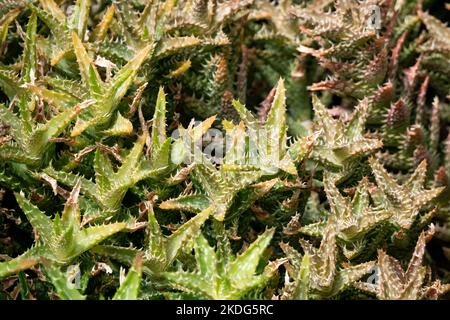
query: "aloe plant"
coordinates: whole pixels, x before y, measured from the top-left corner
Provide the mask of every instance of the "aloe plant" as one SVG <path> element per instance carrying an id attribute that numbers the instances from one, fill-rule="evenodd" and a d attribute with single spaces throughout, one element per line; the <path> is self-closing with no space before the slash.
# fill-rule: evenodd
<path id="1" fill-rule="evenodd" d="M 337 250 L 336 241 L 336 219 L 330 218 L 323 232 L 323 238 L 319 248 L 315 248 L 308 242 L 304 240 L 300 242 L 305 253 L 303 256 L 290 246 L 284 243 L 280 245 L 289 260 L 288 277 L 284 288 L 280 298 L 297 299 L 328 299 L 336 295 L 353 284 L 370 271 L 374 266 L 374 262 L 371 261 L 356 265 L 352 265 L 341 268 L 336 267 Z M 288 281 L 290 277 L 294 280 L 292 282 Z"/>
<path id="2" fill-rule="evenodd" d="M 191 173 L 193 181 L 197 181 L 200 192 L 182 195 L 178 198 L 166 200 L 159 206 L 164 209 L 177 209 L 197 212 L 211 205 L 215 208 L 215 217 L 219 220 L 223 220 L 238 193 L 246 189 L 251 189 L 246 205 L 249 206 L 259 198 L 264 196 L 270 189 L 274 181 L 267 181 L 257 184 L 256 182 L 265 176 L 274 176 L 280 171 L 297 176 L 296 164 L 299 164 L 310 151 L 313 143 L 311 137 L 296 140 L 288 148 L 285 112 L 285 91 L 282 78 L 278 83 L 275 96 L 267 118 L 264 124 L 258 123 L 257 119 L 236 100 L 234 106 L 243 120 L 239 126 L 229 122 L 223 122 L 227 133 L 226 139 L 231 141 L 219 169 L 217 169 L 195 144 L 200 139 L 202 131 L 208 129 L 214 119 L 206 120 L 196 127 L 181 130 L 179 142 L 181 153 L 193 159 L 194 168 Z M 194 151 L 189 149 L 194 143 Z M 273 146 L 278 146 L 278 150 L 273 150 Z M 246 210 L 242 206 L 240 210 Z"/>
<path id="3" fill-rule="evenodd" d="M 438 299 L 448 298 L 448 249 L 450 245 L 450 199 L 449 29 L 445 22 L 447 6 L 442 1 L 320 0 L 193 0 L 109 1 L 5 0 L 0 6 L 0 297 L 8 299 Z"/>
<path id="4" fill-rule="evenodd" d="M 190 293 L 199 298 L 214 299 L 237 299 L 244 296 L 247 292 L 262 285 L 269 280 L 276 270 L 273 265 L 269 264 L 260 275 L 255 273 L 259 260 L 271 239 L 275 230 L 267 230 L 241 254 L 235 257 L 229 253 L 230 248 L 225 243 L 221 244 L 220 251 L 215 252 L 206 239 L 201 234 L 196 238 L 194 248 L 197 268 L 195 273 L 187 272 L 180 270 L 173 272 L 168 272 L 164 274 L 171 286 L 186 293 Z"/>
<path id="5" fill-rule="evenodd" d="M 169 268 L 177 257 L 189 243 L 200 231 L 201 227 L 211 214 L 212 209 L 208 208 L 199 213 L 181 226 L 173 233 L 169 236 L 164 236 L 156 219 L 152 207 L 148 213 L 148 218 L 147 233 L 148 233 L 146 246 L 141 250 L 133 248 L 127 248 L 115 246 L 96 246 L 92 251 L 107 256 L 126 264 L 131 265 L 135 255 L 143 250 L 143 272 L 156 278 L 160 277 L 162 272 Z"/>
<path id="6" fill-rule="evenodd" d="M 137 255 L 132 266 L 131 266 L 112 299 L 115 300 L 136 300 L 139 295 L 139 291 L 142 278 L 142 258 L 138 255 Z M 44 272 L 56 289 L 57 294 L 60 299 L 69 300 L 83 300 L 87 297 L 81 294 L 77 288 L 75 288 L 73 284 L 69 282 L 67 275 L 54 265 L 49 264 L 45 266 Z"/>
<path id="7" fill-rule="evenodd" d="M 36 48 L 36 39 L 37 17 L 33 13 L 27 26 L 25 49 L 23 53 L 23 64 L 21 70 L 21 79 L 19 80 L 15 72 L 6 66 L 0 65 L 1 74 L 0 85 L 12 101 L 17 94 L 18 104 L 18 115 L 1 103 L 0 108 L 0 112 L 2 121 L 9 129 L 8 134 L 10 138 L 7 142 L 0 145 L 2 151 L 0 156 L 3 161 L 11 161 L 26 164 L 32 166 L 41 166 L 45 160 L 45 156 L 52 144 L 52 138 L 57 138 L 83 110 L 93 103 L 89 100 L 79 101 L 72 105 L 63 107 L 62 103 L 58 101 L 57 108 L 61 111 L 43 124 L 41 124 L 35 121 L 32 116 L 32 112 L 36 107 L 35 97 L 27 88 L 35 84 L 37 73 Z"/>
<path id="8" fill-rule="evenodd" d="M 108 215 L 112 215 L 119 210 L 124 196 L 130 187 L 136 185 L 139 181 L 151 178 L 156 179 L 166 173 L 170 172 L 174 165 L 170 157 L 171 143 L 171 138 L 167 138 L 165 130 L 165 97 L 164 90 L 160 88 L 156 105 L 152 135 L 149 137 L 147 130 L 145 129 L 123 160 L 120 167 L 115 172 L 112 163 L 108 156 L 97 149 L 94 160 L 95 179 L 95 183 L 85 178 L 81 178 L 81 192 L 88 198 L 94 201 L 100 209 L 93 209 L 89 219 L 95 219 L 108 217 Z M 43 170 L 43 174 L 47 175 L 66 185 L 73 186 L 78 177 L 70 173 L 58 171 L 51 167 L 49 167 Z M 144 149 L 148 138 L 151 138 L 151 155 L 145 158 Z"/>
<path id="9" fill-rule="evenodd" d="M 398 300 L 413 300 L 427 298 L 436 299 L 450 289 L 449 285 L 442 285 L 438 280 L 427 287 L 423 287 L 426 273 L 426 267 L 422 266 L 423 256 L 424 255 L 426 242 L 432 238 L 434 233 L 434 225 L 430 229 L 421 233 L 406 271 L 403 271 L 398 261 L 394 258 L 386 254 L 383 250 L 379 250 L 378 255 L 378 261 L 377 265 L 379 274 L 378 279 L 378 283 L 374 284 L 364 283 L 359 282 L 354 285 L 361 290 L 366 290 L 377 295 L 379 299 Z"/>
<path id="10" fill-rule="evenodd" d="M 16 198 L 20 206 L 30 222 L 34 229 L 36 234 L 36 241 L 33 247 L 32 247 L 19 256 L 11 260 L 0 264 L 0 276 L 3 277 L 29 268 L 39 263 L 44 258 L 56 265 L 66 265 L 78 256 L 110 236 L 125 229 L 127 224 L 121 222 L 85 227 L 81 227 L 80 212 L 78 204 L 78 198 L 81 185 L 80 181 L 78 181 L 68 199 L 61 215 L 56 214 L 54 219 L 52 219 L 27 200 L 23 194 L 16 193 Z"/>
<path id="11" fill-rule="evenodd" d="M 392 214 L 392 221 L 400 227 L 406 229 L 410 228 L 415 221 L 422 207 L 427 204 L 436 197 L 443 191 L 443 187 L 426 190 L 423 185 L 426 174 L 426 161 L 422 161 L 408 180 L 400 186 L 373 157 L 369 161 L 379 188 L 373 197 L 377 205 Z"/>
<path id="12" fill-rule="evenodd" d="M 341 240 L 344 253 L 347 258 L 354 258 L 364 250 L 367 250 L 365 243 L 370 231 L 388 222 L 392 214 L 389 210 L 381 210 L 371 206 L 370 202 L 369 183 L 367 177 L 360 181 L 354 193 L 353 199 L 343 196 L 337 188 L 331 174 L 324 175 L 324 186 L 331 210 L 330 216 L 335 219 L 336 227 L 336 236 Z M 324 231 L 328 224 L 327 221 L 321 221 L 301 227 L 298 231 L 304 234 L 318 237 L 322 237 Z M 379 232 L 384 232 L 383 227 Z"/>

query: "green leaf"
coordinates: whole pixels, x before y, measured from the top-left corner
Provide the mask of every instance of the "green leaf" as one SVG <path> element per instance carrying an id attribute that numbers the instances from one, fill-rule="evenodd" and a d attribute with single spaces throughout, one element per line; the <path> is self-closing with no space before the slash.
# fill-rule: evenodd
<path id="1" fill-rule="evenodd" d="M 116 233 L 123 230 L 127 227 L 126 223 L 112 223 L 105 225 L 93 226 L 80 230 L 76 235 L 74 241 L 76 244 L 76 255 L 83 253 L 107 238 Z"/>
<path id="2" fill-rule="evenodd" d="M 287 132 L 286 119 L 286 103 L 284 81 L 283 79 L 280 79 L 277 84 L 275 96 L 269 112 L 267 118 L 265 125 L 269 133 L 272 140 L 276 141 L 274 145 L 278 147 L 278 154 L 279 158 L 275 160 L 280 160 L 283 150 L 286 146 L 286 136 Z M 269 142 L 268 147 L 270 148 L 272 147 Z M 269 149 L 269 155 L 271 152 Z"/>
<path id="3" fill-rule="evenodd" d="M 217 268 L 218 260 L 215 252 L 203 235 L 199 235 L 196 239 L 194 246 L 196 263 L 197 261 L 198 270 L 204 279 L 210 279 L 214 284 L 215 276 L 218 272 Z"/>
<path id="4" fill-rule="evenodd" d="M 44 124 L 38 127 L 32 134 L 30 138 L 30 151 L 32 155 L 38 155 L 45 151 L 45 147 L 50 143 L 50 139 L 59 136 L 83 109 L 92 104 L 93 102 L 88 100 L 82 103 L 60 113 L 54 116 L 48 121 Z"/>
<path id="5" fill-rule="evenodd" d="M 66 17 L 63 11 L 62 11 L 54 0 L 41 0 L 39 1 L 44 10 L 57 20 L 62 23 L 66 22 Z"/>
<path id="6" fill-rule="evenodd" d="M 206 196 L 199 194 L 192 194 L 188 195 L 182 195 L 174 199 L 166 200 L 160 203 L 159 208 L 166 210 L 179 210 L 196 213 L 200 212 L 210 206 L 210 202 Z"/>
<path id="7" fill-rule="evenodd" d="M 18 93 L 20 94 L 23 89 L 20 87 L 21 85 L 19 78 L 16 72 L 0 63 L 0 87 L 4 92 L 7 96 L 11 102 Z"/>
<path id="8" fill-rule="evenodd" d="M 42 170 L 44 173 L 55 179 L 65 185 L 73 188 L 79 179 L 81 183 L 80 189 L 82 193 L 86 194 L 91 197 L 95 198 L 96 194 L 96 185 L 91 181 L 81 176 L 76 175 L 72 173 L 65 172 L 57 170 L 50 166 Z"/>
<path id="9" fill-rule="evenodd" d="M 25 143 L 25 139 L 24 138 L 25 134 L 23 130 L 22 123 L 18 117 L 11 111 L 2 104 L 0 104 L 0 117 L 1 121 L 9 127 L 9 134 L 19 143 L 20 143 L 22 147 Z"/>
<path id="10" fill-rule="evenodd" d="M 306 254 L 302 258 L 300 267 L 298 271 L 297 276 L 295 280 L 295 288 L 292 294 L 292 298 L 295 300 L 309 300 L 310 273 L 310 256 Z"/>
<path id="11" fill-rule="evenodd" d="M 95 179 L 97 190 L 101 200 L 103 200 L 102 196 L 108 192 L 111 188 L 112 181 L 111 181 L 115 174 L 115 173 L 112 167 L 112 164 L 108 156 L 97 149 L 95 155 L 94 161 Z M 96 193 L 93 194 L 96 195 Z"/>
<path id="12" fill-rule="evenodd" d="M 62 112 L 72 107 L 81 102 L 79 99 L 75 98 L 71 95 L 63 92 L 59 92 L 47 89 L 36 85 L 31 84 L 27 84 L 23 86 L 30 92 L 36 95 L 50 104 L 55 107 L 58 111 Z"/>
<path id="13" fill-rule="evenodd" d="M 30 16 L 27 28 L 25 45 L 23 55 L 23 64 L 21 74 L 23 82 L 28 83 L 34 83 L 36 79 L 37 75 L 37 67 L 36 44 L 36 40 L 37 18 L 36 13 L 32 12 Z"/>
<path id="14" fill-rule="evenodd" d="M 131 135 L 133 131 L 133 126 L 131 122 L 131 121 L 126 118 L 123 117 L 120 112 L 117 112 L 117 117 L 112 127 L 104 131 L 103 132 L 104 135 L 109 136 L 122 136 Z"/>
<path id="15" fill-rule="evenodd" d="M 136 54 L 132 60 L 130 61 L 114 75 L 114 78 L 110 81 L 105 88 L 105 96 L 103 97 L 102 102 L 108 105 L 108 112 L 114 108 L 112 107 L 117 105 L 126 93 L 128 89 L 134 80 L 138 71 L 142 65 L 152 52 L 153 50 L 153 44 L 149 44 L 142 49 L 138 52 Z"/>
<path id="16" fill-rule="evenodd" d="M 40 262 L 40 257 L 37 255 L 35 255 L 35 249 L 30 249 L 20 256 L 11 260 L 4 262 L 0 262 L 0 279 L 27 269 L 31 268 Z"/>
<path id="17" fill-rule="evenodd" d="M 137 300 L 138 296 L 142 274 L 142 257 L 138 254 L 133 264 L 124 280 L 115 294 L 112 300 Z"/>
<path id="18" fill-rule="evenodd" d="M 81 186 L 81 180 L 79 179 L 76 183 L 69 197 L 66 202 L 63 212 L 61 216 L 61 223 L 64 229 L 72 228 L 76 230 L 80 225 L 80 209 L 78 203 L 78 199 Z"/>
<path id="19" fill-rule="evenodd" d="M 210 216 L 214 208 L 210 207 L 201 212 L 184 224 L 179 228 L 171 235 L 167 238 L 166 249 L 166 257 L 168 262 L 171 263 L 175 258 L 183 247 L 187 244 L 188 241 L 197 235 L 201 227 L 204 223 Z"/>
<path id="20" fill-rule="evenodd" d="M 20 8 L 16 8 L 9 11 L 1 18 L 0 19 L 0 46 L 1 48 L 4 44 L 7 38 L 10 25 L 17 17 L 20 13 L 21 12 Z"/>
<path id="21" fill-rule="evenodd" d="M 82 295 L 69 281 L 65 273 L 61 272 L 59 268 L 46 261 L 44 269 L 44 274 L 48 277 L 55 288 L 58 295 L 60 299 L 65 300 L 85 300 L 86 296 Z"/>
<path id="22" fill-rule="evenodd" d="M 77 0 L 74 11 L 72 17 L 72 18 L 69 23 L 71 25 L 72 29 L 76 31 L 78 35 L 81 39 L 84 39 L 88 22 L 91 4 L 91 0 Z"/>
<path id="23" fill-rule="evenodd" d="M 158 150 L 163 143 L 166 139 L 166 102 L 165 95 L 163 87 L 160 87 L 158 93 L 154 116 L 153 118 L 152 131 L 152 150 Z"/>
<path id="24" fill-rule="evenodd" d="M 72 42 L 79 67 L 82 80 L 89 90 L 92 96 L 96 96 L 101 95 L 102 92 L 103 82 L 100 77 L 96 68 L 92 61 L 89 57 L 87 52 L 82 43 L 77 33 L 72 32 Z"/>
<path id="25" fill-rule="evenodd" d="M 278 266 L 268 265 L 262 274 L 255 274 L 258 264 L 274 233 L 274 229 L 266 230 L 252 245 L 247 250 L 236 258 L 232 255 L 227 257 L 223 257 L 214 251 L 202 234 L 197 235 L 194 245 L 196 264 L 196 272 L 188 272 L 181 270 L 163 273 L 165 277 L 173 288 L 187 293 L 191 293 L 207 299 L 238 299 L 242 297 L 251 290 L 257 288 L 261 287 L 272 277 Z M 226 253 L 221 248 L 219 253 Z"/>
<path id="26" fill-rule="evenodd" d="M 15 192 L 15 197 L 20 207 L 33 227 L 38 233 L 43 242 L 52 243 L 55 239 L 56 234 L 53 229 L 53 224 L 51 218 L 49 217 L 35 206 L 28 201 L 22 193 Z"/>
<path id="27" fill-rule="evenodd" d="M 259 262 L 259 259 L 263 254 L 270 242 L 274 234 L 275 229 L 268 229 L 254 241 L 246 251 L 242 254 L 237 257 L 230 265 L 227 272 L 228 276 L 236 283 L 241 283 L 247 281 L 255 272 Z"/>

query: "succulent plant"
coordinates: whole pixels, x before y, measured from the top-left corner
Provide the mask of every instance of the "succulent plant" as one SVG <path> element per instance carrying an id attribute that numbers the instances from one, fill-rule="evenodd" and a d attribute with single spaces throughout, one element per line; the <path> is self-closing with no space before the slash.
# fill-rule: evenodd
<path id="1" fill-rule="evenodd" d="M 448 298 L 450 231 L 450 85 L 450 57 L 448 7 L 442 1 L 318 0 L 129 0 L 5 0 L 0 6 L 0 299 L 443 299 Z"/>
<path id="2" fill-rule="evenodd" d="M 426 268 L 422 266 L 423 254 L 424 256 L 426 242 L 433 237 L 435 227 L 431 226 L 429 230 L 422 232 L 420 235 L 407 269 L 403 271 L 399 261 L 388 255 L 383 250 L 379 250 L 378 255 L 378 261 L 377 265 L 379 274 L 377 285 L 359 282 L 355 284 L 356 287 L 376 294 L 379 299 L 388 300 L 414 300 L 426 298 L 436 299 L 450 289 L 449 285 L 442 285 L 439 280 L 426 287 L 423 287 L 426 275 Z"/>
<path id="3" fill-rule="evenodd" d="M 208 299 L 233 300 L 241 298 L 249 291 L 263 285 L 273 276 L 277 269 L 273 264 L 268 264 L 261 274 L 255 274 L 260 259 L 273 236 L 274 230 L 265 230 L 246 250 L 236 257 L 231 254 L 229 245 L 225 239 L 216 253 L 210 246 L 204 236 L 200 235 L 196 238 L 194 246 L 196 265 L 196 272 L 192 273 L 181 270 L 166 273 L 165 276 L 172 287 L 200 298 Z"/>
<path id="4" fill-rule="evenodd" d="M 356 265 L 352 265 L 341 268 L 337 267 L 336 262 L 338 252 L 336 242 L 336 219 L 330 218 L 323 232 L 323 238 L 319 248 L 314 248 L 308 241 L 300 240 L 301 245 L 305 253 L 303 256 L 286 243 L 279 244 L 289 260 L 288 272 L 286 277 L 285 286 L 281 294 L 281 298 L 288 299 L 328 299 L 338 294 L 358 280 L 371 270 L 374 266 L 374 262 L 371 261 Z M 289 278 L 293 279 L 292 283 Z"/>
<path id="5" fill-rule="evenodd" d="M 0 264 L 0 276 L 4 277 L 22 270 L 27 269 L 39 263 L 42 258 L 46 259 L 56 265 L 66 265 L 78 256 L 87 251 L 100 242 L 112 235 L 125 229 L 127 224 L 121 222 L 83 227 L 80 218 L 80 210 L 78 204 L 78 199 L 81 183 L 78 181 L 68 199 L 61 215 L 57 214 L 53 220 L 32 204 L 20 193 L 16 193 L 16 198 L 21 208 L 32 225 L 36 239 L 36 244 L 19 256 L 11 260 Z"/>

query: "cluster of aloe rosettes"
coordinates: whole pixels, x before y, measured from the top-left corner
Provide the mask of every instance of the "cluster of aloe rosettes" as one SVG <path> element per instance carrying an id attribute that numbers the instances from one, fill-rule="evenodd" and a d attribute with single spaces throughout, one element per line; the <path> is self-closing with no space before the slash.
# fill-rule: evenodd
<path id="1" fill-rule="evenodd" d="M 335 299 L 349 297 L 375 297 L 381 299 L 437 299 L 450 287 L 430 278 L 424 257 L 426 243 L 436 232 L 442 239 L 449 227 L 431 223 L 448 219 L 448 169 L 445 161 L 450 153 L 441 136 L 446 122 L 443 74 L 432 62 L 434 56 L 444 69 L 448 61 L 447 27 L 423 10 L 368 1 L 371 6 L 379 5 L 384 18 L 390 17 L 394 23 L 375 30 L 365 28 L 369 12 L 352 0 L 307 2 L 304 6 L 281 0 L 278 5 L 263 1 L 126 1 L 102 2 L 99 10 L 88 0 L 77 0 L 72 8 L 53 0 L 9 2 L 0 12 L 0 58 L 0 196 L 5 192 L 13 204 L 0 203 L 0 222 L 22 215 L 25 219 L 19 226 L 28 232 L 31 241 L 7 256 L 1 251 L 0 278 L 15 281 L 24 293 L 30 284 L 45 282 L 60 299 L 104 298 L 103 286 L 115 287 L 105 295 L 115 299 L 243 299 L 247 298 L 302 299 Z M 407 38 L 418 33 L 417 27 L 428 30 L 415 44 Z M 367 278 L 375 269 L 378 280 L 371 284 Z M 436 96 L 427 111 L 429 92 Z M 73 286 L 74 271 L 82 284 Z M 400 266 L 410 260 L 406 271 Z M 24 50 L 13 49 L 18 42 Z M 327 24 L 319 19 L 325 13 Z"/>

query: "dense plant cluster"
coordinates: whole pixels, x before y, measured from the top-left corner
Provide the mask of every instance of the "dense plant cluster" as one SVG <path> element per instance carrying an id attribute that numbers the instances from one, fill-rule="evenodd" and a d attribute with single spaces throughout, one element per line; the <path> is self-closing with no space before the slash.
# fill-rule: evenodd
<path id="1" fill-rule="evenodd" d="M 0 0 L 0 299 L 443 299 L 450 288 L 450 28 L 444 22 L 450 18 L 450 5 L 438 0 L 276 0 Z"/>

